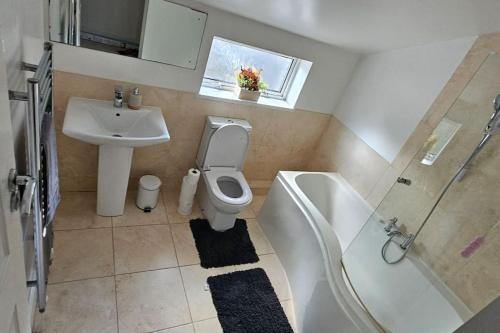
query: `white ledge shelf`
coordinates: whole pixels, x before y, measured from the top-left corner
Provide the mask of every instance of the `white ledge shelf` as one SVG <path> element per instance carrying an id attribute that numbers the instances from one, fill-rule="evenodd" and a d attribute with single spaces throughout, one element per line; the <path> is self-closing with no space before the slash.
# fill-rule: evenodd
<path id="1" fill-rule="evenodd" d="M 286 101 L 272 98 L 268 98 L 262 95 L 256 102 L 252 101 L 242 100 L 236 97 L 232 91 L 216 89 L 202 86 L 199 92 L 199 96 L 206 98 L 217 100 L 223 100 L 229 102 L 240 104 L 261 105 L 267 107 L 275 108 L 293 110 L 295 106 L 290 104 Z"/>

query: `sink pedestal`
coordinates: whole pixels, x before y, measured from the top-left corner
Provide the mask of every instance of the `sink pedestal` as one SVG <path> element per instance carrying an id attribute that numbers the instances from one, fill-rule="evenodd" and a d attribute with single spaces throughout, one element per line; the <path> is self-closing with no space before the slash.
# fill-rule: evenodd
<path id="1" fill-rule="evenodd" d="M 129 147 L 125 147 L 108 145 L 99 145 L 99 152 L 98 175 L 97 214 L 101 216 L 116 216 L 123 215 L 131 165 L 133 152 L 133 148 Z"/>

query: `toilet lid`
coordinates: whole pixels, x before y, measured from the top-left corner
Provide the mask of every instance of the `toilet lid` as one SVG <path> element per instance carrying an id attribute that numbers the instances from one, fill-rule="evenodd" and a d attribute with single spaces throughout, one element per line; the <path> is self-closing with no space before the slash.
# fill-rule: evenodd
<path id="1" fill-rule="evenodd" d="M 212 167 L 232 167 L 238 170 L 241 169 L 245 159 L 249 143 L 249 135 L 247 130 L 242 126 L 235 124 L 228 124 L 217 129 L 212 135 L 209 142 L 204 162 L 203 169 L 207 170 Z"/>

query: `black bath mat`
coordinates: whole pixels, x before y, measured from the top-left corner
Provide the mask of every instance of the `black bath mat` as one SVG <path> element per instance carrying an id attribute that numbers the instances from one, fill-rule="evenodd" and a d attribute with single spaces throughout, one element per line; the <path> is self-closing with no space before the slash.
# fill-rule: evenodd
<path id="1" fill-rule="evenodd" d="M 203 219 L 190 220 L 190 226 L 200 258 L 202 267 L 206 268 L 219 267 L 251 263 L 255 263 L 259 260 L 252 242 L 248 233 L 246 221 L 238 218 L 233 228 L 223 232 L 214 231 L 210 226 L 207 220 Z"/>
<path id="2" fill-rule="evenodd" d="M 218 317 L 224 332 L 237 333 L 293 333 L 292 329 L 270 282 L 264 270 L 259 268 L 243 271 L 239 271 L 221 275 L 209 277 L 207 280 L 211 293 L 213 302 L 217 311 Z"/>

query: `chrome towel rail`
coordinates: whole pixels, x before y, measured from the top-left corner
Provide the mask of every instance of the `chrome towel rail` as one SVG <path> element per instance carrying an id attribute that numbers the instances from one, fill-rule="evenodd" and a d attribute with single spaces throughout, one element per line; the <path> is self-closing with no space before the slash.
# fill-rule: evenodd
<path id="1" fill-rule="evenodd" d="M 13 91 L 9 91 L 9 98 L 13 100 L 28 101 L 26 120 L 27 170 L 27 175 L 19 176 L 15 170 L 11 170 L 11 190 L 12 194 L 11 209 L 17 209 L 19 197 L 18 186 L 24 186 L 24 191 L 21 203 L 21 211 L 23 215 L 32 217 L 34 233 L 34 241 L 36 272 L 36 280 L 27 282 L 28 287 L 37 287 L 37 299 L 39 311 L 44 312 L 46 305 L 46 291 L 48 259 L 44 248 L 45 238 L 49 236 L 45 227 L 45 220 L 42 208 L 42 199 L 40 183 L 41 157 L 41 126 L 43 118 L 46 112 L 52 112 L 52 46 L 49 42 L 44 45 L 44 52 L 39 64 L 35 65 L 23 63 L 21 69 L 35 72 L 32 78 L 27 79 L 27 93 Z"/>

